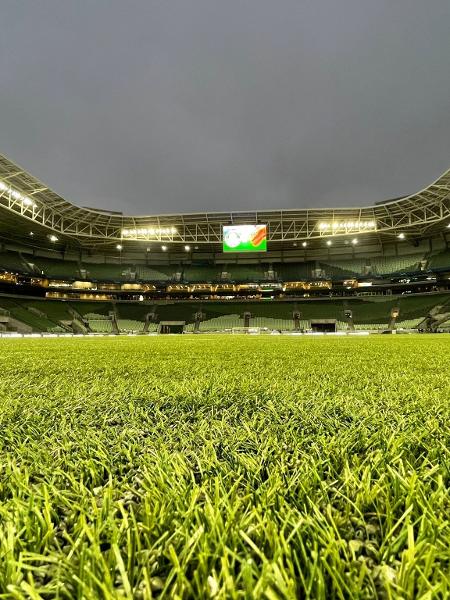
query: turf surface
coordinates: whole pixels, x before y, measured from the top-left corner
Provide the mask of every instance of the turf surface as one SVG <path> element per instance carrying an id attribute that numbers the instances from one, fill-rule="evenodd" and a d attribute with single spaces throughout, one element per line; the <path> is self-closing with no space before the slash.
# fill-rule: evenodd
<path id="1" fill-rule="evenodd" d="M 34 599 L 193 598 L 446 598 L 450 596 L 450 335 L 357 338 L 211 337 L 206 336 L 94 339 L 0 340 L 0 598 Z"/>

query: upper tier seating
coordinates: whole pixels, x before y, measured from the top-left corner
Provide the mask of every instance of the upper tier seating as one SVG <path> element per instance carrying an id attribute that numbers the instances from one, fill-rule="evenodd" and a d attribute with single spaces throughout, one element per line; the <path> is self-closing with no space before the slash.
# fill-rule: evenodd
<path id="1" fill-rule="evenodd" d="M 308 262 L 303 263 L 280 263 L 272 265 L 273 269 L 272 269 L 277 275 L 277 279 L 284 281 L 300 281 L 310 279 L 312 276 L 312 272 L 314 267 L 314 263 Z"/>
<path id="2" fill-rule="evenodd" d="M 437 254 L 433 255 L 429 258 L 429 266 L 431 269 L 442 270 L 446 269 L 450 271 L 450 249 L 441 252 Z"/>
<path id="3" fill-rule="evenodd" d="M 230 280 L 238 282 L 248 282 L 264 280 L 264 273 L 267 269 L 267 265 L 263 266 L 258 264 L 229 264 L 222 267 L 221 272 L 226 272 L 230 274 Z"/>
<path id="4" fill-rule="evenodd" d="M 221 274 L 222 270 L 220 265 L 196 265 L 189 265 L 184 268 L 183 280 L 190 283 L 207 282 L 218 282 L 221 278 Z"/>
<path id="5" fill-rule="evenodd" d="M 30 273 L 30 267 L 18 252 L 11 252 L 5 251 L 0 253 L 0 269 L 6 271 L 17 273 Z"/>
<path id="6" fill-rule="evenodd" d="M 80 279 L 80 272 L 78 263 L 74 261 L 62 260 L 57 260 L 46 258 L 37 257 L 35 258 L 27 258 L 27 262 L 34 267 L 34 271 L 39 271 L 39 273 L 44 274 L 49 277 L 57 279 L 66 279 L 73 280 Z"/>
<path id="7" fill-rule="evenodd" d="M 267 278 L 266 273 L 271 270 L 275 281 L 300 281 L 318 277 L 325 277 L 334 279 L 367 276 L 386 276 L 396 274 L 417 272 L 424 267 L 440 271 L 450 268 L 450 248 L 426 257 L 421 253 L 414 253 L 407 256 L 388 256 L 384 257 L 336 259 L 331 257 L 314 261 L 279 263 L 248 263 L 243 262 L 213 265 L 209 263 L 186 265 L 159 265 L 110 262 L 106 263 L 91 262 L 90 258 L 80 260 L 44 257 L 7 250 L 0 252 L 0 270 L 27 275 L 45 276 L 52 279 L 75 280 L 81 279 L 106 282 L 139 282 L 160 283 L 172 281 L 182 281 L 190 283 L 229 281 L 238 283 L 255 282 L 264 282 Z M 223 278 L 221 273 L 227 273 L 228 277 Z"/>
<path id="8" fill-rule="evenodd" d="M 83 263 L 81 268 L 86 271 L 86 279 L 89 280 L 112 281 L 128 281 L 133 278 L 130 274 L 133 272 L 133 268 L 129 265 L 121 264 L 105 264 Z"/>
<path id="9" fill-rule="evenodd" d="M 177 267 L 173 266 L 167 267 L 163 266 L 135 265 L 136 275 L 136 280 L 140 281 L 155 282 L 162 282 L 171 280 L 173 278 L 173 274 L 177 271 Z"/>
<path id="10" fill-rule="evenodd" d="M 394 257 L 374 258 L 370 259 L 373 274 L 381 275 L 398 273 L 420 271 L 420 262 L 425 259 L 423 254 L 415 254 L 410 256 L 400 257 Z"/>

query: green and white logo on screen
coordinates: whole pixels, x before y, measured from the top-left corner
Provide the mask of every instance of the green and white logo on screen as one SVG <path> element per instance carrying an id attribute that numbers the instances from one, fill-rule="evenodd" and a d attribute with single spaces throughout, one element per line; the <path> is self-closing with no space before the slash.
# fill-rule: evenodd
<path id="1" fill-rule="evenodd" d="M 265 252 L 267 249 L 267 229 L 266 225 L 259 225 L 249 225 L 223 226 L 223 252 Z"/>

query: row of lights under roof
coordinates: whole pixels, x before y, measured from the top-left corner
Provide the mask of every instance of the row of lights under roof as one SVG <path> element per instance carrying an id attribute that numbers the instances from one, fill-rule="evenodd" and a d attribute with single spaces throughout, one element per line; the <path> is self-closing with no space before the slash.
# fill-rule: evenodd
<path id="1" fill-rule="evenodd" d="M 123 249 L 123 245 L 121 244 L 117 244 L 116 247 L 116 249 L 120 251 Z M 191 248 L 189 245 L 185 245 L 184 248 L 185 251 L 188 252 L 192 249 Z M 168 250 L 168 246 L 166 245 L 162 245 L 161 248 L 162 251 L 166 251 Z M 150 251 L 149 247 L 148 249 L 147 247 L 147 251 Z"/>
<path id="2" fill-rule="evenodd" d="M 35 207 L 36 203 L 30 197 L 26 196 L 9 186 L 4 181 L 0 181 L 0 192 L 7 192 L 16 200 L 21 202 L 24 206 L 29 207 Z"/>
<path id="3" fill-rule="evenodd" d="M 357 238 L 353 238 L 351 241 L 351 242 L 353 245 L 357 245 L 358 244 L 358 240 Z M 302 245 L 302 247 L 306 248 L 308 244 L 306 241 L 303 241 L 301 245 Z M 331 246 L 332 245 L 332 241 L 331 240 L 327 240 L 326 243 L 327 246 Z M 297 246 L 297 244 L 298 243 L 294 242 L 293 246 Z M 348 241 L 345 242 L 348 243 Z"/>
<path id="4" fill-rule="evenodd" d="M 48 236 L 50 241 L 54 243 L 58 241 L 59 238 L 56 235 L 52 234 Z M 397 235 L 398 239 L 402 240 L 406 239 L 406 235 L 402 232 Z M 358 245 L 358 238 L 353 238 L 350 242 L 354 245 Z M 120 251 L 124 248 L 122 244 L 117 244 L 116 249 Z M 188 252 L 192 249 L 189 245 L 185 245 L 184 248 L 185 251 Z M 162 245 L 161 248 L 162 251 L 167 251 L 168 249 L 167 245 Z M 326 244 L 328 246 L 332 246 L 332 241 L 327 239 Z M 301 245 L 305 248 L 308 245 L 306 241 L 303 241 Z M 30 236 L 32 237 L 34 236 L 34 232 L 30 230 Z M 450 230 L 450 222 L 447 226 Z M 294 242 L 294 246 L 297 246 L 296 242 Z M 149 248 L 146 249 L 149 251 Z"/>
<path id="5" fill-rule="evenodd" d="M 353 238 L 351 241 L 352 245 L 357 245 L 358 243 L 358 238 Z M 397 237 L 402 240 L 406 239 L 405 238 L 405 234 L 404 233 L 400 233 Z M 122 244 L 117 244 L 116 249 L 120 251 L 124 248 Z M 185 245 L 184 248 L 185 251 L 188 252 L 192 249 L 189 245 Z M 162 251 L 167 251 L 168 249 L 167 245 L 162 245 L 161 248 Z M 327 239 L 326 243 L 327 247 L 332 245 L 332 241 Z M 301 245 L 305 248 L 308 246 L 307 242 L 303 241 Z M 294 242 L 294 246 L 298 245 L 296 244 L 298 243 Z M 149 251 L 149 248 L 147 248 L 147 251 Z M 450 224 L 448 226 L 450 229 Z"/>

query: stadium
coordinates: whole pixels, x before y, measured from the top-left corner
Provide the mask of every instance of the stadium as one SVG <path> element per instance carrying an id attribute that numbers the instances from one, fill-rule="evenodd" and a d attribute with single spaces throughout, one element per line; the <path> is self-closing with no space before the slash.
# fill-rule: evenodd
<path id="1" fill-rule="evenodd" d="M 0 597 L 17 599 L 72 598 L 134 599 L 167 598 L 445 598 L 450 594 L 448 500 L 450 288 L 450 170 L 416 194 L 359 208 L 137 216 L 80 207 L 64 199 L 27 171 L 2 155 L 0 161 L 0 312 L 1 378 Z"/>
<path id="2" fill-rule="evenodd" d="M 0 4 L 1 135 L 0 140 L 0 600 L 449 600 L 450 594 L 450 156 L 449 1 L 274 0 L 123 0 L 8 2 Z"/>
<path id="3" fill-rule="evenodd" d="M 80 207 L 65 200 L 25 170 L 4 156 L 0 157 L 0 208 L 1 212 L 0 297 L 2 335 L 52 334 L 67 335 L 238 332 L 256 333 L 317 334 L 370 332 L 377 333 L 450 331 L 450 170 L 418 193 L 377 204 L 372 207 L 248 212 L 190 214 L 131 217 L 119 213 Z M 262 244 L 253 248 L 227 245 L 223 238 L 227 228 L 234 233 L 261 228 Z"/>

